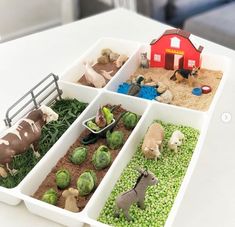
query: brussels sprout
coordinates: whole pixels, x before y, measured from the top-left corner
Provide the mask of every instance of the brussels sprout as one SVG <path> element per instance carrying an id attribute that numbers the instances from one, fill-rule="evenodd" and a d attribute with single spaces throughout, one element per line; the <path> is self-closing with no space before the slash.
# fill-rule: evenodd
<path id="1" fill-rule="evenodd" d="M 101 145 L 95 152 L 93 155 L 92 160 L 92 162 L 95 168 L 99 170 L 104 168 L 110 165 L 111 161 L 111 155 L 107 146 Z"/>
<path id="2" fill-rule="evenodd" d="M 71 177 L 69 171 L 65 169 L 60 169 L 62 170 L 57 171 L 56 176 L 56 183 L 58 187 L 58 188 L 63 189 L 64 189 L 69 186 L 71 179 Z"/>
<path id="3" fill-rule="evenodd" d="M 57 202 L 58 197 L 56 191 L 52 188 L 49 189 L 49 190 L 44 193 L 42 197 L 42 201 L 43 201 L 50 204 L 55 205 Z"/>
<path id="4" fill-rule="evenodd" d="M 88 171 L 83 172 L 77 180 L 77 188 L 79 192 L 79 195 L 84 196 L 90 194 L 95 187 L 97 182 L 97 180 L 95 172 L 91 170 L 86 170 Z"/>
<path id="5" fill-rule="evenodd" d="M 77 164 L 82 164 L 85 160 L 87 157 L 87 148 L 83 147 L 77 147 L 77 149 L 76 147 L 72 153 L 69 158 L 72 163 Z"/>
<path id="6" fill-rule="evenodd" d="M 123 119 L 124 126 L 128 129 L 133 129 L 136 125 L 137 124 L 139 119 L 137 115 L 136 114 L 131 112 L 126 112 L 128 113 L 124 114 Z"/>
<path id="7" fill-rule="evenodd" d="M 87 122 L 87 126 L 94 131 L 100 131 L 100 127 L 97 126 L 94 122 L 90 120 L 90 121 Z"/>
<path id="8" fill-rule="evenodd" d="M 108 125 L 112 122 L 113 118 L 113 114 L 111 112 L 109 108 L 105 107 L 102 108 L 107 124 Z"/>
<path id="9" fill-rule="evenodd" d="M 111 149 L 116 149 L 120 148 L 121 144 L 122 146 L 124 142 L 124 136 L 123 132 L 119 131 L 113 131 L 112 133 L 109 131 L 107 131 L 106 136 L 108 147 Z"/>

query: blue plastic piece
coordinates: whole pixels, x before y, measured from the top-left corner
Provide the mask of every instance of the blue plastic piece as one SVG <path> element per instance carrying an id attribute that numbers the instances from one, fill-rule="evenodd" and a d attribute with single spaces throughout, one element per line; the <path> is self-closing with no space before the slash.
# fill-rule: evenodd
<path id="1" fill-rule="evenodd" d="M 138 97 L 150 100 L 154 99 L 158 96 L 160 95 L 156 90 L 156 88 L 152 86 L 147 86 L 143 85 L 142 87 L 141 85 L 140 93 L 139 91 Z M 118 93 L 127 94 L 129 89 L 131 85 L 127 83 L 122 83 L 124 84 L 119 85 L 119 87 L 117 91 Z"/>
<path id="2" fill-rule="evenodd" d="M 192 90 L 192 94 L 196 96 L 201 96 L 202 94 L 202 89 L 198 87 L 197 87 Z"/>

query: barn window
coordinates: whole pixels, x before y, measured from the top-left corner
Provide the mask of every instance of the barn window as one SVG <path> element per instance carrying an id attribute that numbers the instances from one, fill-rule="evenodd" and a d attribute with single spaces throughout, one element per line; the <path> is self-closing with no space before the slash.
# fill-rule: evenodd
<path id="1" fill-rule="evenodd" d="M 174 38 L 171 38 L 171 42 L 170 46 L 174 48 L 180 48 L 180 39 L 176 37 L 172 37 Z"/>
<path id="2" fill-rule="evenodd" d="M 159 62 L 161 61 L 161 55 L 157 54 L 154 54 L 154 61 Z"/>
<path id="3" fill-rule="evenodd" d="M 195 60 L 188 60 L 188 67 L 192 67 L 195 66 L 195 62 L 196 64 Z"/>

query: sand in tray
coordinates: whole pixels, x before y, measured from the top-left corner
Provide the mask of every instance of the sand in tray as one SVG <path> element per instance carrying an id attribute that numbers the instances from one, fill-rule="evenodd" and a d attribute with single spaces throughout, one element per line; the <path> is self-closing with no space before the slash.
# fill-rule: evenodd
<path id="1" fill-rule="evenodd" d="M 129 82 L 135 77 L 141 74 L 149 81 L 153 80 L 155 83 L 160 81 L 167 85 L 172 92 L 174 96 L 172 103 L 173 105 L 180 106 L 196 110 L 207 111 L 210 105 L 218 87 L 223 75 L 221 71 L 218 71 L 206 69 L 201 69 L 197 78 L 198 83 L 194 85 L 196 86 L 208 85 L 212 88 L 212 92 L 198 96 L 193 95 L 192 92 L 193 87 L 190 86 L 186 80 L 180 83 L 177 83 L 169 78 L 174 74 L 174 70 L 167 70 L 163 68 L 147 68 L 149 69 L 138 68 L 137 70 L 130 78 L 127 82 Z"/>

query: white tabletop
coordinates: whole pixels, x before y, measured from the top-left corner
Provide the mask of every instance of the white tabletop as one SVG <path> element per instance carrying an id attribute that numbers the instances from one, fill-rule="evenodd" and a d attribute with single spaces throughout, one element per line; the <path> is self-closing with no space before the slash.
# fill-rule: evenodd
<path id="1" fill-rule="evenodd" d="M 0 101 L 1 105 L 0 114 L 0 119 L 2 119 L 7 108 L 10 104 L 14 102 L 42 78 L 51 72 L 59 74 L 67 67 L 98 39 L 105 36 L 126 39 L 148 43 L 154 38 L 159 37 L 167 27 L 157 22 L 122 9 L 118 9 L 112 11 L 60 27 L 1 44 L 0 49 Z M 224 88 L 224 92 L 218 102 L 212 118 L 205 142 L 195 170 L 190 181 L 184 197 L 178 211 L 176 218 L 173 222 L 173 227 L 184 227 L 193 226 L 208 227 L 235 226 L 235 183 L 234 179 L 235 173 L 235 141 L 234 137 L 235 133 L 234 121 L 235 113 L 234 99 L 235 95 L 235 78 L 233 73 L 228 79 Z M 59 225 L 37 216 L 30 214 L 22 203 L 18 206 L 10 206 L 0 202 L 0 214 L 1 226 L 7 227 L 12 226 L 24 227 L 31 226 L 47 226 L 54 227 Z M 205 40 L 199 39 L 200 44 L 205 46 L 211 52 L 227 56 L 231 58 L 235 65 L 235 52 Z M 221 114 L 228 111 L 232 116 L 232 121 L 226 124 L 221 121 Z"/>

